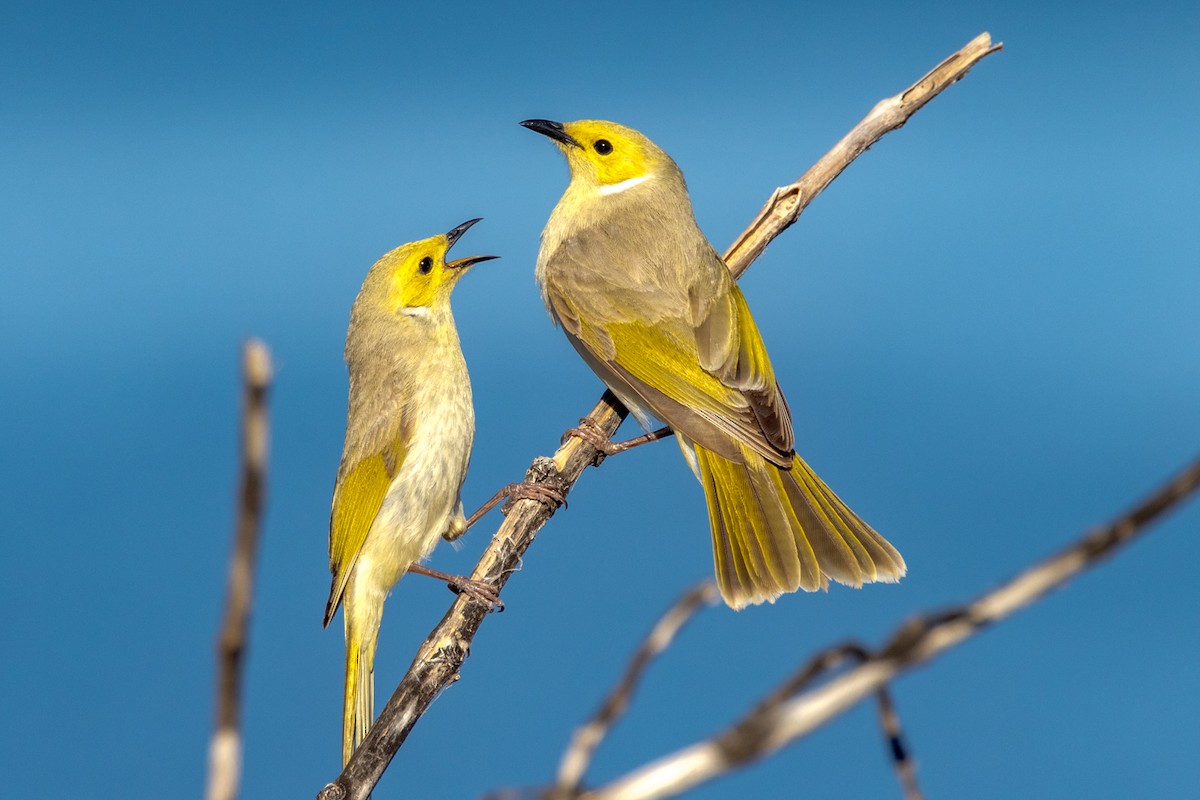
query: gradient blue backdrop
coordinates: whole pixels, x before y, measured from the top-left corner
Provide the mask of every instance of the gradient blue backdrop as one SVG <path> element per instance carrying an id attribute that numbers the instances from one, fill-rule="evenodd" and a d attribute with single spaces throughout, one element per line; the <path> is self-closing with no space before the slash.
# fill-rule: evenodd
<path id="1" fill-rule="evenodd" d="M 707 611 L 654 669 L 630 717 L 601 750 L 589 779 L 598 782 L 719 729 L 816 649 L 851 635 L 874 644 L 911 613 L 968 599 L 1126 507 L 1196 453 L 1200 437 L 1200 256 L 1198 4 L 921 3 L 753 4 L 472 4 L 405 10 L 400 3 L 59 3 L 9 4 L 0 15 L 0 503 L 4 510 L 0 771 L 7 787 L 52 797 L 199 797 L 212 718 L 213 639 L 222 604 L 237 466 L 239 344 L 251 334 L 268 342 L 277 362 L 269 503 L 246 681 L 246 798 L 311 797 L 338 769 L 342 656 L 340 622 L 322 632 L 329 498 L 343 433 L 346 387 L 341 351 L 349 307 L 368 267 L 385 250 L 483 215 L 459 248 L 503 255 L 461 283 L 454 304 L 478 402 L 478 442 L 464 494 L 470 507 L 515 478 L 594 402 L 600 386 L 548 322 L 531 277 L 539 231 L 567 180 L 560 156 L 519 119 L 613 118 L 643 130 L 674 156 L 687 175 L 701 226 L 722 249 L 773 190 L 802 172 L 868 110 L 985 29 L 1007 46 L 853 165 L 759 261 L 743 282 L 794 410 L 799 450 L 846 499 L 905 552 L 911 572 L 903 584 L 792 597 L 741 613 Z M 1173 797 L 1200 785 L 1197 593 L 1200 509 L 1191 505 L 1111 564 L 896 684 L 896 697 L 930 797 Z M 473 797 L 490 788 L 545 783 L 572 729 L 590 712 L 654 617 L 712 567 L 701 492 L 670 443 L 627 454 L 586 475 L 504 592 L 509 611 L 486 622 L 459 682 L 439 699 L 394 763 L 375 797 Z M 864 706 L 772 760 L 697 791 L 693 797 L 898 797 L 870 709 Z M 404 580 L 388 603 L 376 676 L 382 703 L 451 596 L 431 580 Z M 498 516 L 431 562 L 450 571 L 469 570 Z"/>

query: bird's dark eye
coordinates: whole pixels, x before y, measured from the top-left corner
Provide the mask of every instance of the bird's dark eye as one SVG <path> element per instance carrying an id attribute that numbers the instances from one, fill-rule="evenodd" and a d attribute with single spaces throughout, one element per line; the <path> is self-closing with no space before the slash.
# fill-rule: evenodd
<path id="1" fill-rule="evenodd" d="M 432 270 L 433 262 L 431 257 L 425 256 L 419 263 L 418 269 L 421 274 L 428 274 Z"/>
<path id="2" fill-rule="evenodd" d="M 601 155 L 607 155 L 613 151 L 613 146 L 608 140 L 602 139 L 598 139 L 593 145 L 596 152 Z"/>

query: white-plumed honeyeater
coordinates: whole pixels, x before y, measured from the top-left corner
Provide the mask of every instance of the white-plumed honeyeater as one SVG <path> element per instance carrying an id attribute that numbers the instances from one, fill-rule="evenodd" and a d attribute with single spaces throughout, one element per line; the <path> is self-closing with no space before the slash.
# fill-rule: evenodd
<path id="1" fill-rule="evenodd" d="M 323 620 L 327 627 L 340 604 L 344 607 L 346 650 L 343 725 L 343 764 L 362 740 L 374 719 L 373 664 L 385 597 L 407 571 L 425 571 L 418 566 L 442 536 L 454 539 L 466 530 L 460 494 L 470 458 L 474 432 L 474 415 L 470 383 L 450 307 L 451 290 L 472 265 L 495 256 L 480 256 L 446 261 L 447 251 L 476 220 L 471 220 L 444 234 L 396 248 L 379 259 L 370 270 L 353 305 L 345 349 L 349 378 L 349 405 L 344 447 L 333 495 L 329 540 L 332 585 Z"/>
<path id="2" fill-rule="evenodd" d="M 897 581 L 906 568 L 898 551 L 847 507 L 794 452 L 791 416 L 745 298 L 724 263 L 697 226 L 682 173 L 671 158 L 644 135 L 625 126 L 603 121 L 554 122 L 534 119 L 520 124 L 552 139 L 567 158 L 571 180 L 543 231 L 535 273 L 548 311 L 586 362 L 646 427 L 654 416 L 671 427 L 707 498 L 717 581 L 725 602 L 734 608 L 776 599 L 783 592 L 826 588 L 831 580 L 857 587 L 872 581 Z"/>

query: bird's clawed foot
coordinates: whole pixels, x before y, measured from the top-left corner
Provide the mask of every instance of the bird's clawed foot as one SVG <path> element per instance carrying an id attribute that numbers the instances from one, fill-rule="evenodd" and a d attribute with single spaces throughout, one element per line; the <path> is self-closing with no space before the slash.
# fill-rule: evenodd
<path id="1" fill-rule="evenodd" d="M 505 607 L 499 596 L 497 588 L 491 583 L 484 581 L 478 581 L 457 576 L 453 576 L 453 580 L 448 581 L 449 588 L 457 594 L 466 594 L 489 608 L 487 610 L 502 613 Z"/>
<path id="2" fill-rule="evenodd" d="M 516 501 L 526 499 L 534 500 L 555 509 L 559 507 L 567 507 L 567 502 L 563 493 L 549 485 L 522 482 L 507 485 L 501 492 L 507 499 L 501 508 L 501 512 L 507 516 Z"/>
<path id="3" fill-rule="evenodd" d="M 549 506 L 553 510 L 560 506 L 566 507 L 567 503 L 564 494 L 558 490 L 548 485 L 524 482 L 507 484 L 468 518 L 466 522 L 466 528 L 470 527 L 492 509 L 504 501 L 501 510 L 503 514 L 507 515 L 516 501 L 524 499 L 532 499 Z"/>
<path id="4" fill-rule="evenodd" d="M 504 605 L 499 596 L 499 590 L 491 582 L 470 579 L 464 576 L 451 575 L 418 564 L 414 564 L 409 567 L 408 572 L 423 575 L 446 582 L 449 588 L 457 594 L 465 594 L 475 600 L 488 607 L 489 611 L 503 612 Z"/>
<path id="5" fill-rule="evenodd" d="M 598 453 L 594 463 L 598 467 L 605 457 L 626 451 L 638 446 L 664 438 L 672 434 L 672 430 L 667 426 L 649 433 L 618 442 L 611 441 L 608 435 L 592 417 L 584 417 L 579 420 L 578 426 L 567 429 L 561 438 L 561 443 L 565 443 L 568 438 L 575 436 L 596 449 Z"/>

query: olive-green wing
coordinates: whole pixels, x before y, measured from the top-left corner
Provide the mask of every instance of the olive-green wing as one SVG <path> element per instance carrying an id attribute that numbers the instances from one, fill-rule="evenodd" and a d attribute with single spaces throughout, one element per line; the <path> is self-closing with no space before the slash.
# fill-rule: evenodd
<path id="1" fill-rule="evenodd" d="M 370 437 L 378 442 L 344 454 L 334 494 L 330 522 L 329 542 L 330 570 L 334 577 L 324 616 L 324 625 L 328 625 L 339 605 L 352 569 L 391 484 L 404 460 L 405 452 L 403 429 L 397 416 L 393 425 L 381 426 Z"/>
<path id="2" fill-rule="evenodd" d="M 789 466 L 793 441 L 790 413 L 778 387 L 763 341 L 740 291 L 731 280 L 718 284 L 713 296 L 677 308 L 651 307 L 615 310 L 609 298 L 597 303 L 592 295 L 566 296 L 551 279 L 542 287 L 552 314 L 606 382 L 635 392 L 656 415 L 678 432 L 735 462 L 743 459 L 731 436 L 780 466 Z"/>
<path id="3" fill-rule="evenodd" d="M 782 454 L 790 452 L 795 445 L 790 412 L 776 380 L 765 345 L 741 289 L 731 279 L 728 293 L 720 293 L 707 310 L 700 308 L 694 321 L 697 349 L 702 366 L 728 386 L 741 391 L 768 442 Z"/>

